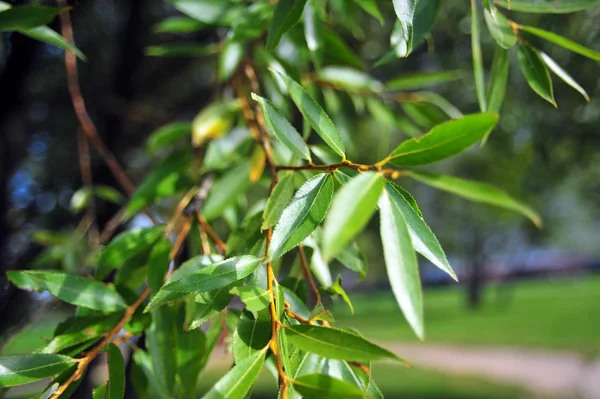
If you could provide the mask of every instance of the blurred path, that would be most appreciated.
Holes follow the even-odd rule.
[[[424,344],[386,343],[382,345],[409,361],[415,366],[447,373],[480,376],[496,382],[520,386],[535,394],[565,398],[600,399],[600,359],[592,363],[582,355],[569,352],[551,351],[516,348],[476,347],[463,347],[446,345]]]

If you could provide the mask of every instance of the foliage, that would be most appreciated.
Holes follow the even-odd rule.
[[[422,255],[453,278],[457,279],[437,238],[426,223],[414,197],[394,181],[404,176],[465,198],[518,212],[540,225],[540,216],[532,209],[499,189],[483,183],[413,169],[460,155],[479,142],[484,144],[497,124],[509,75],[509,51],[514,47],[522,73],[535,94],[556,106],[550,70],[589,100],[587,93],[565,70],[528,40],[533,35],[598,62],[600,54],[551,32],[511,21],[490,0],[471,0],[471,30],[474,81],[480,112],[465,115],[442,96],[430,91],[411,91],[460,78],[460,71],[442,71],[406,74],[381,83],[342,37],[351,30],[343,15],[364,12],[390,29],[390,50],[373,64],[374,68],[408,56],[423,44],[438,14],[440,1],[410,0],[376,1],[306,0],[253,1],[250,6],[235,0],[169,0],[172,6],[186,16],[167,19],[156,28],[156,32],[191,32],[205,28],[226,33],[210,46],[173,45],[148,48],[149,56],[217,55],[221,94],[191,121],[169,123],[148,136],[147,148],[157,163],[135,189],[99,140],[77,90],[71,92],[83,130],[107,162],[130,198],[113,223],[134,225],[144,213],[155,226],[134,228],[113,237],[112,224],[96,238],[88,228],[89,257],[77,270],[31,270],[10,272],[7,277],[20,288],[45,292],[76,307],[74,315],[56,328],[52,340],[36,354],[0,357],[0,386],[8,387],[56,376],[43,395],[67,398],[99,352],[108,352],[109,381],[94,390],[94,397],[122,398],[129,379],[141,398],[197,396],[198,380],[222,332],[231,331],[235,364],[204,397],[246,398],[263,366],[272,371],[279,384],[280,397],[382,397],[371,375],[371,362],[386,359],[405,364],[405,360],[368,340],[355,330],[331,327],[335,319],[325,305],[339,296],[353,309],[339,277],[333,278],[331,265],[338,263],[363,277],[367,267],[355,239],[378,212],[386,267],[394,296],[409,325],[420,339],[425,337],[422,293],[416,252]],[[395,125],[408,137],[383,159],[364,165],[350,161],[355,144],[340,124],[350,112],[339,104],[350,100],[357,117],[366,109]],[[75,54],[84,59],[67,35],[62,38],[45,25],[61,12],[63,33],[71,29],[67,9],[37,6],[12,7],[0,1],[0,31],[16,31],[65,49],[71,89],[76,82]],[[599,0],[514,0],[497,4],[518,12],[567,13],[599,6]],[[93,218],[94,198],[119,203],[123,196],[113,187],[85,185],[72,200],[72,208]],[[482,19],[498,45],[487,84],[480,40]],[[144,336],[146,346],[134,351],[130,378],[125,377],[124,360],[116,344]],[[50,250],[61,250],[69,239],[49,233],[46,238]],[[412,122],[397,116],[391,106],[398,101]],[[175,201],[176,209],[167,215],[161,205]],[[45,256],[35,264],[47,266],[58,258]],[[79,276],[90,271],[96,279]]]

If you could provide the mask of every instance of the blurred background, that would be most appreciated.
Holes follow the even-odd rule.
[[[400,313],[387,283],[378,234],[379,221],[375,219],[358,241],[369,263],[369,275],[359,283],[353,275],[343,275],[356,311],[352,315],[344,303],[331,304],[340,325],[357,327],[363,334],[391,348],[415,365],[411,370],[385,364],[375,365],[374,377],[388,398],[600,398],[600,64],[547,43],[536,42],[586,89],[592,99],[589,103],[560,80],[553,79],[558,110],[531,92],[518,68],[515,51],[510,51],[511,73],[501,121],[486,145],[437,166],[433,170],[490,183],[531,204],[541,215],[545,224],[540,230],[518,215],[466,201],[410,181],[398,180],[414,195],[461,281],[455,284],[436,268],[420,258],[425,292],[426,342],[418,342]],[[77,123],[67,90],[62,51],[18,34],[3,33],[0,44],[0,265],[0,344],[4,355],[30,352],[43,344],[65,313],[61,308],[37,312],[46,297],[17,291],[6,282],[5,270],[47,267],[75,270],[86,248],[67,240],[52,260],[60,259],[59,264],[42,265],[37,257],[54,238],[34,233],[39,230],[72,231],[81,218],[70,210],[71,196],[81,186],[77,150]],[[223,36],[216,28],[181,34],[156,33],[156,23],[179,13],[165,2],[156,0],[92,0],[73,4],[72,16],[76,42],[89,61],[79,63],[80,81],[89,111],[101,135],[135,182],[139,182],[154,161],[145,150],[145,140],[154,129],[173,121],[189,121],[222,90],[217,80],[217,57],[161,56],[147,47],[170,43],[213,43]],[[387,51],[394,16],[391,6],[380,4],[387,20],[383,26],[362,12],[339,30],[347,44],[366,62],[368,72],[383,81],[409,73],[460,69],[462,79],[428,88],[449,100],[464,113],[478,111],[472,72],[468,2],[444,2],[430,38],[408,57],[376,68],[370,66]],[[347,120],[335,120],[344,134],[354,137],[349,159],[369,164],[383,157],[404,138],[400,130],[368,109]],[[506,14],[519,23],[538,26],[600,51],[600,9],[565,15]],[[425,131],[441,117],[430,110],[398,107],[398,121]],[[116,185],[110,172],[92,150],[94,184]],[[207,387],[228,369],[222,349],[204,378]],[[484,64],[489,71],[495,43],[483,27],[482,42]],[[104,225],[119,208],[114,204],[98,202],[98,225]],[[255,388],[253,397],[275,397],[273,381],[266,377]],[[352,106],[350,99],[342,98],[343,106]],[[59,31],[58,19],[50,26]],[[87,397],[83,387],[77,397]]]

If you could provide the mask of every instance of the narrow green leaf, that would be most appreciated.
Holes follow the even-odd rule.
[[[157,149],[176,143],[191,133],[192,125],[188,122],[175,122],[163,126],[151,133],[147,141],[147,149],[152,152],[156,152]]]
[[[164,233],[164,226],[160,225],[146,228],[136,228],[123,232],[113,239],[110,243],[102,252],[98,261],[98,265],[96,275],[96,280],[101,280],[110,273],[112,269],[121,267],[129,260],[141,254],[150,250],[152,246]]]
[[[111,287],[104,284],[98,281],[90,280],[86,278],[57,271],[41,271],[29,270],[27,271],[11,271],[7,272],[7,276],[14,284],[23,289],[34,290],[44,290],[64,301],[71,304],[87,308],[108,312],[120,310],[126,308],[126,304],[119,294]]]
[[[488,88],[487,94],[488,108],[489,112],[499,112],[502,106],[504,100],[508,82],[509,72],[508,51],[498,46],[495,51],[490,74],[490,82]]]
[[[176,364],[177,333],[176,328],[177,319],[174,313],[175,308],[163,307],[152,312],[152,323],[150,327],[146,332],[147,338],[148,350],[152,360],[153,369],[156,376],[156,383],[160,388],[161,396],[170,397],[174,395],[175,376],[177,371]]]
[[[354,309],[349,297],[345,291],[342,286],[342,278],[338,274],[338,277],[334,283],[330,286],[322,290],[329,295],[340,295],[344,301],[350,308],[352,314],[354,313]]]
[[[127,207],[125,218],[129,218],[146,207],[160,200],[176,194],[181,191],[192,186],[192,182],[190,178],[187,174],[187,170],[190,166],[191,152],[187,151],[181,151],[173,154],[154,168],[137,188],[133,194]]]
[[[188,43],[183,43],[181,44],[175,44],[151,46],[145,47],[145,54],[149,56],[160,57],[205,57],[211,55],[217,54],[220,52],[220,48],[218,44],[201,45]]]
[[[456,275],[449,263],[443,250],[437,239],[420,214],[418,214],[406,199],[402,193],[402,189],[394,183],[390,181],[386,181],[386,191],[388,195],[388,199],[391,203],[402,215],[407,226],[413,248],[456,281],[457,279]]]
[[[107,381],[93,390],[92,395],[92,399],[106,399],[106,395],[108,383],[108,381]]]
[[[226,208],[237,202],[239,196],[243,194],[250,185],[250,165],[249,161],[243,161],[216,180],[204,204],[203,212],[207,220],[212,220],[222,215]]]
[[[184,17],[171,17],[165,19],[158,23],[154,25],[154,33],[188,33],[200,31],[206,27],[206,25],[196,20],[190,18]]]
[[[219,56],[219,71],[218,75],[220,81],[225,81],[229,79],[237,69],[243,59],[245,48],[243,43],[234,38],[230,37],[224,43]]]
[[[70,348],[97,338],[114,327],[123,317],[123,312],[117,312],[109,315],[74,317],[69,318],[59,325],[55,331],[52,340],[43,348],[38,352],[43,353],[58,353]],[[64,325],[64,329],[60,328]]]
[[[30,355],[5,356],[0,357],[0,387],[7,387],[21,385],[40,380],[44,378],[52,376],[68,368],[74,364],[75,360],[66,356],[54,354],[34,354]]]
[[[196,329],[186,332],[179,328],[178,333],[177,358],[177,371],[180,378],[182,387],[186,393],[187,397],[192,398],[197,396],[197,385],[198,377],[203,367],[202,359],[206,349],[206,338],[204,334],[200,329]]]
[[[332,64],[345,65],[360,69],[364,69],[364,64],[362,60],[339,35],[332,31],[325,28],[324,33],[324,42],[325,44],[323,50],[328,62]]]
[[[188,275],[172,282],[168,282],[151,301],[146,310],[146,311],[158,308],[169,301],[178,298],[169,297],[165,301],[165,296],[160,294],[162,291],[177,293],[179,298],[189,293],[209,292],[227,286],[240,280],[252,273],[261,263],[261,259],[251,256],[241,256],[228,259],[194,271]]]
[[[270,130],[275,137],[291,151],[299,157],[312,162],[309,149],[301,135],[270,101],[253,93],[252,92],[252,97],[262,108],[265,119]]]
[[[64,8],[50,7],[38,5],[32,5],[28,6],[19,6],[10,8],[0,13],[0,32],[30,29],[42,25],[46,25],[52,21],[54,17],[64,10]]]
[[[261,229],[262,220],[263,218],[260,212],[253,215],[247,215],[239,226],[230,234],[227,246],[228,256],[235,256],[247,254],[259,257],[263,257],[265,253],[265,234]]]
[[[306,2],[304,10],[304,33],[308,49],[309,49],[314,64],[316,69],[319,70],[322,64],[324,44],[324,26],[319,14],[315,0],[310,0]]]
[[[558,107],[554,98],[553,88],[551,78],[548,70],[537,50],[527,45],[522,44],[518,46],[518,57],[522,72],[531,88],[541,97],[552,104],[556,107]]]
[[[566,49],[579,54],[596,61],[600,61],[600,52],[588,48],[555,33],[535,27],[518,25],[518,29],[532,34],[549,41]],[[600,1],[597,1],[597,5],[600,6]]]
[[[338,191],[333,199],[330,211],[324,223],[323,236],[323,256],[326,261],[330,260],[354,238],[366,225],[377,208],[377,200],[383,189],[384,181],[380,174],[368,171],[353,178]]]
[[[284,211],[279,221],[274,230],[271,242],[269,260],[277,259],[303,241],[320,224],[329,208],[333,194],[334,184],[332,176],[328,174],[319,174],[306,182],[298,191]]]
[[[600,0],[555,0],[551,1],[539,0],[534,1],[530,0],[495,0],[494,2],[499,6],[513,11],[533,13],[549,14],[553,13],[557,14],[570,13],[589,9],[600,6]]]
[[[542,223],[540,216],[530,207],[514,199],[504,192],[488,184],[460,179],[455,177],[421,172],[408,172],[409,176],[428,185],[451,193],[473,201],[485,203],[517,212],[529,218],[536,226],[540,227]]]
[[[125,374],[124,359],[118,346],[113,343],[109,343],[107,351],[108,353],[108,365],[109,379],[106,394],[106,399],[123,399],[125,391]]]
[[[293,196],[295,187],[294,182],[295,178],[293,173],[291,172],[281,176],[268,199],[263,214],[263,220],[261,229],[265,230],[275,225],[279,220],[283,212]]]
[[[63,36],[62,36],[50,28],[46,26],[38,26],[30,29],[20,30],[19,32],[36,40],[44,42],[67,51],[71,51],[79,58],[83,61],[87,61],[87,59],[83,53],[74,45],[66,41]]]
[[[240,297],[242,301],[247,306],[244,308],[251,312],[256,312],[261,310],[268,306],[270,302],[271,294],[270,292],[264,289],[257,286],[250,286],[246,286],[234,287],[230,292]]]
[[[301,18],[306,2],[306,0],[281,0],[277,2],[272,21],[273,21],[268,33],[266,45],[267,50],[274,51],[280,41],[283,34],[290,30]]]
[[[405,219],[397,201],[392,201],[389,193],[385,190],[379,201],[381,230],[381,238],[383,246],[385,262],[389,281],[396,299],[409,324],[420,339],[424,340],[423,308],[422,293],[417,260]]]
[[[249,317],[247,313],[243,313],[232,337],[232,350],[235,361],[238,363],[258,352],[263,352],[269,344],[271,337],[271,321],[267,310],[263,318],[259,312],[259,317],[253,319]]]
[[[227,286],[213,291],[204,293],[200,293],[195,296],[195,310],[193,318],[187,328],[188,330],[192,330],[204,324],[214,317],[227,307],[233,297],[233,295],[229,293],[230,290]]]
[[[260,371],[264,362],[266,349],[251,355],[239,362],[223,377],[219,380],[207,394],[203,396],[203,399],[244,399],[250,390]]]
[[[99,185],[97,186],[84,186],[76,191],[71,198],[70,205],[71,210],[76,213],[85,209],[89,202],[94,196],[106,201],[118,204],[122,203],[124,198],[121,193],[112,187],[103,185]]]
[[[360,362],[367,362],[388,359],[403,362],[397,355],[368,341],[357,334],[334,328],[303,324],[286,326],[284,331],[290,343],[305,351],[315,353],[328,358]]]
[[[404,74],[396,78],[387,81],[385,85],[388,90],[396,90],[401,91],[419,89],[434,85],[455,81],[463,77],[461,70],[454,70],[452,71],[447,71],[425,72],[410,74]]]
[[[421,91],[416,94],[418,100],[427,103],[434,105],[447,114],[450,118],[455,119],[461,118],[463,116],[462,112],[451,103],[442,96],[433,92]]]
[[[548,68],[553,72],[566,83],[577,91],[589,102],[590,98],[586,91],[569,75],[567,71],[566,71],[556,63],[553,59],[543,52],[539,52],[540,56]]]
[[[488,9],[484,9],[484,17],[489,31],[491,35],[500,47],[507,49],[515,45],[517,41],[517,38],[511,27],[510,23],[502,13],[498,12],[491,13]]]
[[[335,257],[340,263],[349,269],[359,274],[361,279],[365,277],[367,273],[367,264],[365,256],[356,243],[357,242],[352,242],[352,243],[339,252]]]
[[[383,84],[376,79],[361,71],[350,67],[328,66],[323,68],[318,72],[317,76],[320,81],[327,83],[337,88],[348,92],[367,93],[376,93],[381,92],[384,88]]]
[[[323,140],[339,155],[345,158],[345,149],[344,144],[339,132],[327,114],[323,110],[319,104],[309,95],[303,87],[287,75],[280,71],[272,70],[277,78],[283,81],[292,99],[305,118],[309,121],[311,125]]]
[[[203,23],[214,25],[223,25],[230,26],[239,21],[246,11],[244,6],[235,3],[229,0],[221,0],[217,2],[213,0],[170,0],[169,2],[179,11]]]
[[[384,23],[384,19],[378,6],[376,0],[353,0],[359,6],[366,12],[377,19],[382,26]]]
[[[414,138],[403,142],[391,153],[388,160],[395,165],[405,167],[411,167],[429,164],[451,157],[467,149],[489,133],[498,122],[498,115],[493,112],[467,115],[459,119],[449,121],[438,125],[425,135],[418,138]]]
[[[171,243],[168,237],[163,235],[159,239],[153,246],[147,261],[148,269],[148,283],[152,291],[152,295],[155,295],[163,284],[167,272],[169,268],[170,261]]]
[[[411,52],[413,45],[414,27],[413,22],[414,24],[415,12],[416,6],[419,0],[393,0],[394,9],[399,20],[402,25],[404,33],[404,37],[406,44],[407,49],[406,52],[406,57]]]
[[[364,393],[358,387],[351,383],[322,374],[305,374],[291,381],[295,389],[306,399],[329,398],[337,398],[341,399],[354,398],[364,398]]]
[[[478,14],[476,0],[471,0],[471,41],[473,65],[474,78],[479,106],[481,111],[485,112],[487,108],[485,93],[485,88],[484,73],[480,41],[479,15]]]

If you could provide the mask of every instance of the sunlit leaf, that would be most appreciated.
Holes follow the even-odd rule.
[[[369,93],[371,92],[376,93],[382,91],[384,87],[382,83],[362,71],[347,67],[332,66],[328,66],[323,68],[318,72],[317,76],[319,80],[340,89],[350,92],[355,92],[359,93],[364,92]]]
[[[361,8],[372,16],[376,18],[382,25],[384,24],[384,20],[380,10],[377,4],[376,0],[354,0],[355,3],[361,7]]]
[[[108,386],[106,392],[106,399],[123,399],[125,392],[125,372],[124,359],[118,346],[113,343],[109,343],[107,351],[108,353],[108,367],[109,377]]]
[[[151,133],[147,141],[147,147],[149,151],[154,152],[160,148],[179,142],[191,132],[193,126],[188,122],[175,122],[163,126]]]
[[[238,102],[234,100],[229,101],[215,102],[203,109],[194,119],[192,123],[192,146],[199,147],[208,140],[218,138],[222,136],[229,131],[232,125],[235,112],[240,108]]]
[[[274,12],[272,23],[267,38],[266,46],[269,51],[273,51],[279,43],[283,34],[290,30],[299,20],[302,15],[306,2],[306,0],[279,0]]]
[[[194,314],[187,329],[192,330],[206,323],[227,307],[233,297],[228,287],[224,287],[213,291],[204,293],[200,293],[195,296],[195,307]]]
[[[532,208],[514,199],[504,192],[490,185],[479,182],[465,180],[450,176],[433,174],[422,172],[408,172],[409,176],[428,185],[454,194],[476,202],[481,202],[518,212],[527,217],[537,226],[541,226],[541,218]]]
[[[487,92],[488,110],[491,112],[499,112],[502,106],[504,100],[508,82],[509,72],[509,67],[508,52],[504,49],[500,47],[497,47],[493,58],[490,76],[490,81]]]
[[[402,25],[404,33],[404,39],[406,43],[406,57],[411,51],[413,46],[414,26],[413,26],[415,14],[415,10],[418,0],[393,0],[394,9],[399,20]]]
[[[219,380],[207,394],[203,396],[203,399],[241,399],[245,398],[255,381],[264,362],[266,349],[251,355],[239,362],[224,376]]]
[[[341,380],[322,374],[306,374],[292,380],[291,382],[296,390],[305,398],[337,398],[341,399],[354,398],[363,398],[364,394],[358,387],[346,381]]]
[[[584,56],[596,61],[600,61],[600,52],[588,48],[566,38],[552,32],[535,27],[518,25],[518,29],[532,34],[549,41],[566,49]],[[596,5],[600,7],[600,1],[596,1]]]
[[[266,317],[260,317],[260,315],[254,319],[250,318],[247,313],[243,313],[238,324],[236,329],[233,334],[232,341],[232,350],[235,361],[239,363],[244,359],[258,352],[262,352],[268,345],[271,338],[271,321],[267,310]]]
[[[567,71],[566,71],[556,63],[553,59],[543,52],[539,52],[540,56],[548,68],[564,81],[566,83],[580,93],[587,100],[585,101],[590,101],[590,98],[586,91],[569,75]]]
[[[471,43],[474,79],[480,111],[484,112],[487,110],[487,106],[485,94],[485,88],[484,73],[480,40],[479,16],[478,13],[476,0],[471,0]]]
[[[188,33],[195,32],[201,30],[206,27],[206,25],[196,20],[190,18],[182,17],[171,17],[165,19],[154,26],[154,32],[159,33]]]
[[[495,0],[494,2],[499,6],[510,10],[522,12],[547,14],[554,13],[558,14],[575,12],[589,9],[600,6],[600,0],[555,0],[551,1],[541,0]]]
[[[387,81],[385,85],[387,89],[401,91],[419,89],[434,85],[455,81],[463,77],[461,70],[454,70],[452,71],[420,72],[421,73],[405,74]]]
[[[160,57],[204,57],[216,54],[219,52],[219,46],[216,44],[201,45],[195,44],[184,43],[180,44],[175,44],[152,46],[145,47],[145,54],[149,56]]]
[[[282,174],[267,201],[263,215],[263,220],[261,229],[265,230],[275,225],[280,219],[283,212],[293,196],[295,187],[294,182],[295,178],[293,173],[289,173],[287,174]]]
[[[46,290],[51,294],[68,303],[86,308],[109,312],[125,309],[126,305],[124,301],[118,293],[110,287],[98,281],[91,280],[86,278],[57,271],[41,271],[30,270],[26,271],[11,271],[7,272],[7,276],[14,284],[23,289],[32,290]]]
[[[354,309],[351,301],[349,297],[345,291],[342,286],[342,279],[340,275],[332,285],[322,290],[329,295],[340,295],[344,301],[349,307],[352,313],[354,313]]]
[[[307,181],[298,191],[294,196],[288,206],[284,210],[280,220],[274,230],[271,243],[269,259],[277,259],[303,241],[320,223],[324,218],[326,213],[329,208],[333,194],[334,184],[332,176],[328,174],[320,174]]]
[[[50,7],[38,5],[30,5],[26,6],[19,6],[10,8],[0,13],[0,32],[20,30],[24,30],[37,27],[41,25],[45,25],[51,22],[55,16],[62,12],[65,8]]]
[[[246,286],[234,287],[231,292],[239,297],[246,306],[245,309],[252,312],[256,312],[261,310],[268,306],[270,302],[271,297],[271,293],[264,289],[257,286],[250,286]]]
[[[552,104],[556,107],[557,105],[554,97],[552,81],[548,70],[537,50],[530,46],[524,44],[518,45],[518,57],[522,72],[531,88],[541,97]]]
[[[32,28],[18,31],[23,34],[36,40],[44,42],[67,51],[72,51],[79,58],[84,61],[87,61],[87,59],[83,53],[74,45],[66,41],[63,36],[62,36],[50,28],[46,26],[40,26]]]
[[[499,46],[505,49],[507,49],[515,45],[517,41],[517,38],[511,27],[509,22],[501,12],[494,12],[493,14],[485,8],[484,13],[484,17],[490,33]]]
[[[4,356],[0,358],[0,387],[7,387],[21,385],[37,381],[55,375],[71,366],[75,363],[75,359],[66,356],[54,354],[32,354],[30,355]]]
[[[204,23],[214,25],[226,25],[230,26],[241,18],[245,11],[244,6],[228,0],[222,0],[218,1],[210,0],[168,0],[176,9],[192,18]]]

